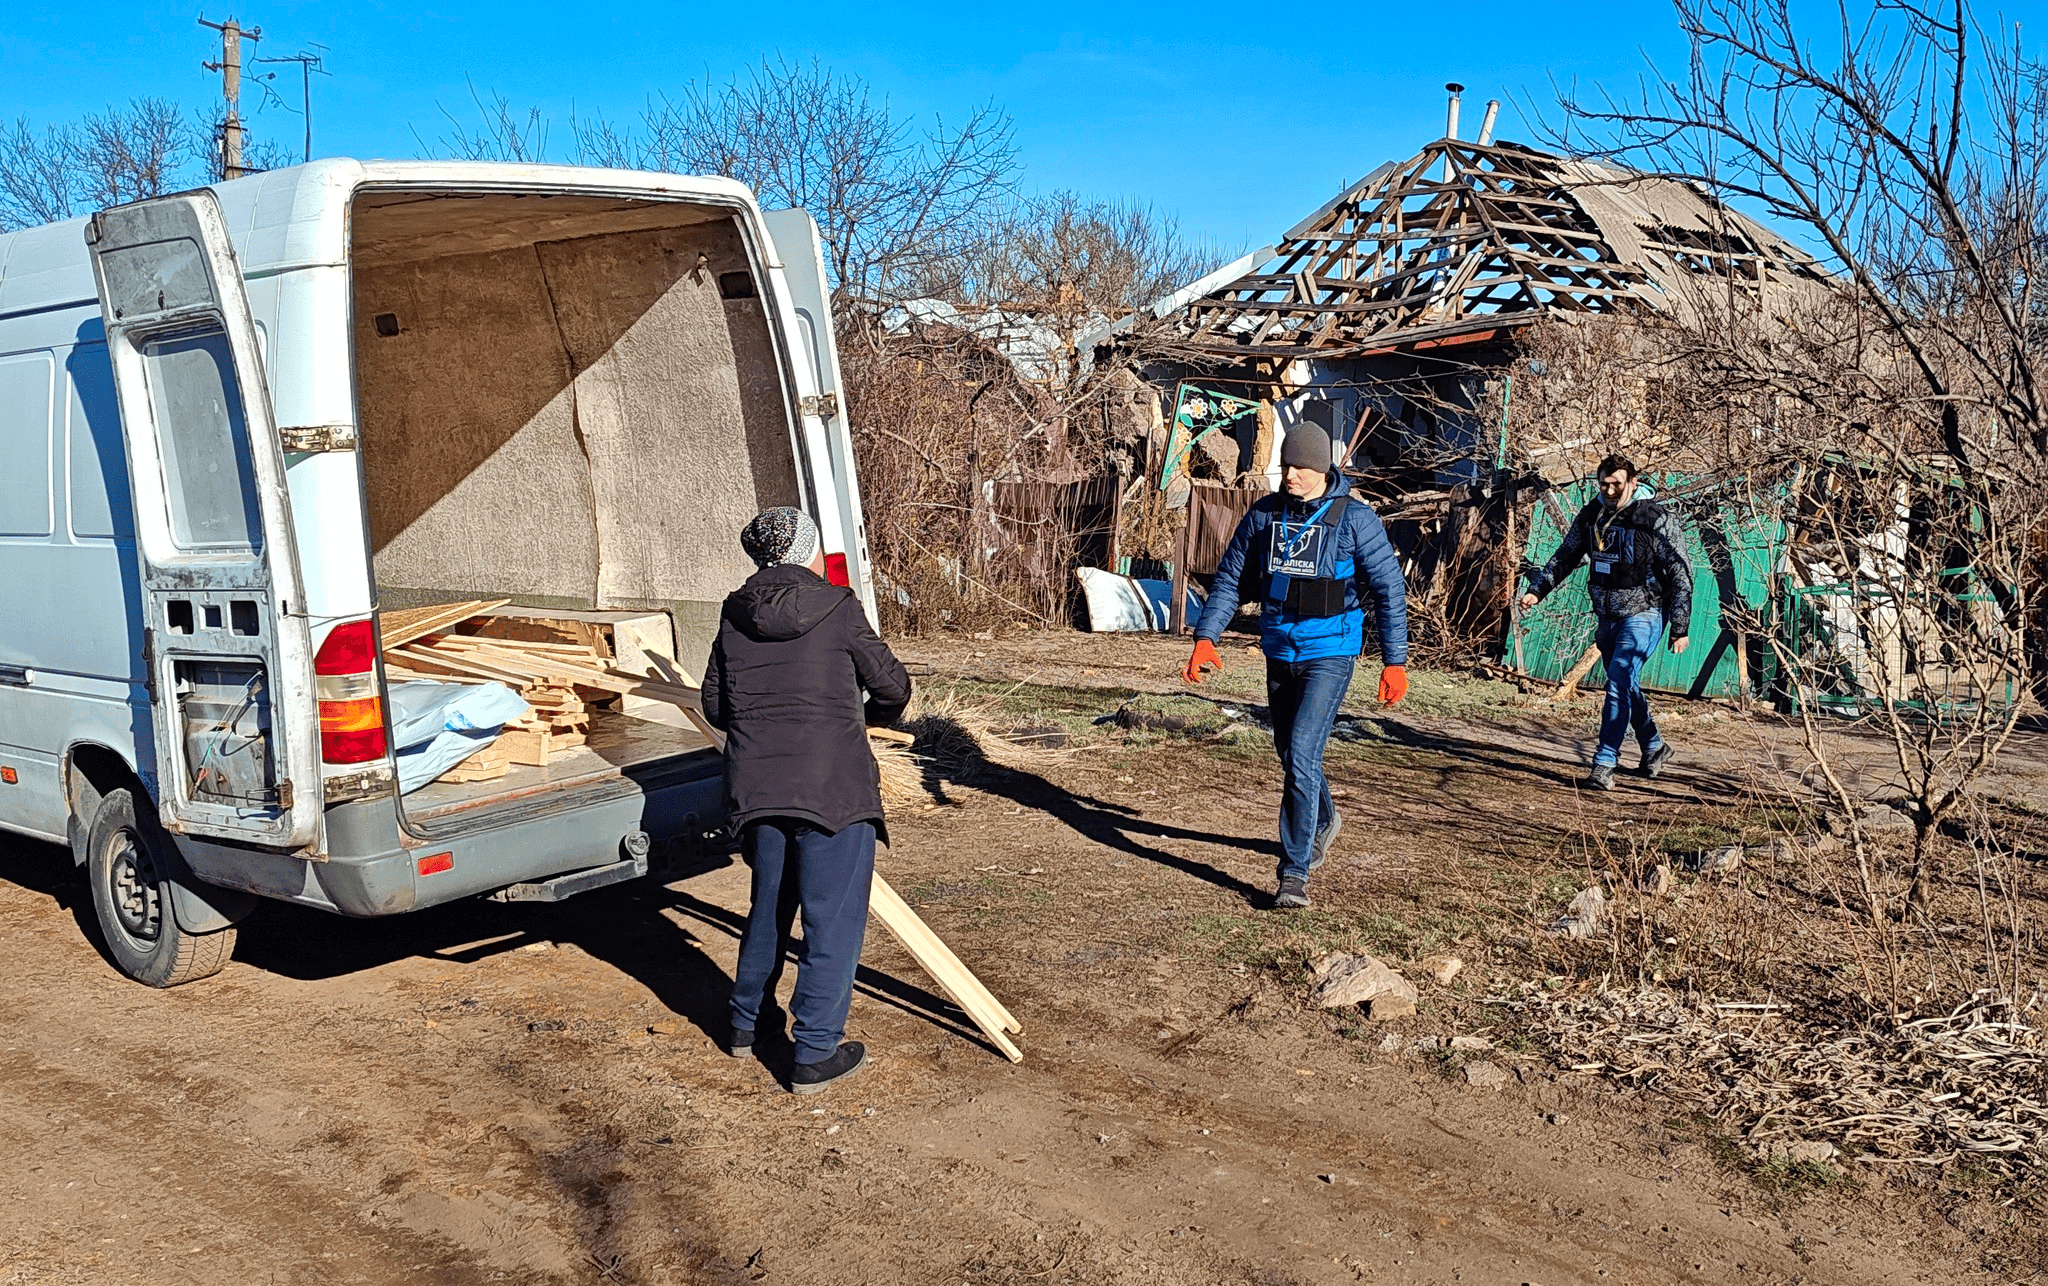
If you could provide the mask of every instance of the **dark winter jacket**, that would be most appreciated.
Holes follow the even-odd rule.
[[[1530,591],[1544,598],[1584,560],[1590,563],[1588,590],[1594,611],[1601,619],[1618,619],[1660,611],[1673,639],[1687,637],[1691,607],[1692,578],[1683,532],[1675,516],[1652,499],[1639,498],[1615,512],[1597,498],[1582,508],[1555,554],[1529,584]]]
[[[701,691],[706,719],[728,735],[725,759],[728,816],[735,831],[752,820],[772,816],[801,819],[831,833],[860,820],[883,820],[877,764],[865,733],[865,724],[887,724],[899,716],[911,696],[905,668],[873,631],[852,591],[830,584],[803,567],[782,565],[760,570],[726,600]]]
[[[1257,595],[1261,600],[1261,648],[1268,658],[1287,662],[1361,654],[1365,596],[1359,581],[1369,584],[1384,664],[1405,665],[1407,649],[1406,586],[1397,558],[1371,505],[1352,493],[1347,477],[1333,470],[1329,489],[1315,500],[1300,501],[1282,492],[1258,500],[1240,523],[1219,564],[1206,603],[1194,630],[1197,637],[1214,643],[1235,614],[1242,598]],[[1325,615],[1303,610],[1304,596],[1319,581],[1339,583],[1331,588],[1342,597],[1325,605],[1337,609]],[[1288,575],[1271,570],[1286,565],[1289,544],[1294,545],[1303,575]],[[1314,576],[1305,574],[1312,560]],[[1322,526],[1320,536],[1308,528]]]

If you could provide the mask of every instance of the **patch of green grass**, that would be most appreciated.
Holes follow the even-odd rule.
[[[1814,1193],[1837,1188],[1852,1188],[1857,1185],[1852,1177],[1832,1164],[1816,1161],[1794,1161],[1781,1157],[1767,1160],[1755,1166],[1751,1172],[1751,1179],[1765,1192],[1785,1200],[1798,1200]]]

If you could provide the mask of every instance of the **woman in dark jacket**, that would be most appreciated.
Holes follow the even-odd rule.
[[[842,1040],[865,929],[876,839],[883,822],[878,770],[864,727],[894,722],[911,697],[906,671],[872,629],[854,593],[823,580],[824,558],[817,528],[809,516],[791,507],[765,510],[745,527],[740,543],[761,569],[726,600],[702,688],[705,718],[728,735],[725,756],[727,807],[752,873],[752,904],[742,940],[731,1005],[733,1056],[749,1055],[761,1008],[771,1000],[794,917],[800,908],[805,926],[790,1009],[796,1053],[791,1088],[809,1094],[851,1073],[865,1060],[864,1046]]]

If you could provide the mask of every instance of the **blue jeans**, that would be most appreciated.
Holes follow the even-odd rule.
[[[761,1009],[774,995],[796,915],[800,908],[805,936],[797,950],[798,973],[790,1004],[796,1063],[813,1063],[833,1055],[841,1042],[865,932],[877,834],[872,822],[856,822],[831,834],[794,819],[772,818],[747,824],[742,835],[742,854],[752,870],[752,903],[742,937],[731,1002],[732,1023],[736,1029],[753,1030]]]
[[[1333,817],[1334,807],[1322,766],[1325,748],[1353,673],[1356,657],[1340,656],[1293,662],[1266,660],[1269,705],[1276,751],[1283,770],[1283,792],[1278,825],[1282,852],[1277,877],[1306,879],[1315,833]]]
[[[1642,752],[1647,755],[1663,744],[1640,685],[1641,670],[1663,634],[1664,623],[1661,614],[1653,611],[1624,618],[1602,618],[1594,636],[1606,669],[1605,703],[1593,764],[1617,766],[1623,741],[1632,726]]]

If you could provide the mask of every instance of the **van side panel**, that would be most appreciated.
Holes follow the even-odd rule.
[[[15,769],[19,782],[0,786],[0,826],[63,841],[68,809],[61,773],[65,754],[78,744],[102,745],[133,766],[148,765],[151,728],[142,677],[140,599],[134,564],[126,462],[105,347],[100,341],[97,303],[19,315],[0,320],[0,459],[7,462],[8,481],[0,490],[0,672],[0,764]]]

